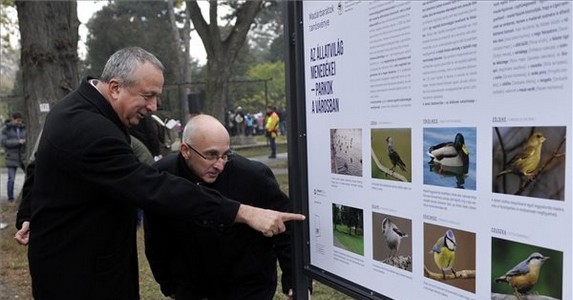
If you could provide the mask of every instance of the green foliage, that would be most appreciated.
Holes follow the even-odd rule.
[[[272,63],[264,63],[255,65],[250,68],[246,75],[247,80],[253,81],[249,83],[243,83],[243,90],[234,94],[235,98],[233,103],[237,106],[242,106],[245,111],[252,112],[264,111],[267,103],[279,107],[286,107],[284,62],[280,61]],[[265,80],[270,78],[271,80],[266,81],[266,94],[265,91],[265,83],[257,80]]]

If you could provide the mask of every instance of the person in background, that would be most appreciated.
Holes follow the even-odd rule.
[[[271,105],[267,106],[267,110],[265,122],[265,127],[266,135],[269,140],[270,150],[271,148],[271,154],[268,158],[272,159],[276,158],[276,138],[278,134],[280,120],[275,108]]]
[[[140,121],[138,125],[133,126],[128,129],[131,136],[136,138],[139,141],[148,149],[154,159],[157,160],[161,158],[161,147],[159,127],[160,125],[155,121],[151,115],[145,117]]]
[[[235,124],[235,125],[237,129],[237,135],[241,136],[246,134],[245,133],[246,124],[244,118],[245,114],[243,111],[241,106],[238,106],[236,110],[235,117],[234,116]]]
[[[253,117],[250,113],[246,113],[244,117],[246,126],[246,136],[256,135],[255,134],[254,129],[254,125],[255,121]]]
[[[136,125],[147,115],[156,111],[158,98],[163,88],[163,65],[154,55],[138,47],[128,47],[115,52],[108,60],[99,79],[89,77],[83,80],[78,89],[68,94],[51,109],[46,118],[36,154],[32,180],[26,180],[24,186],[31,211],[28,256],[34,299],[95,299],[139,300],[139,289],[136,232],[136,212],[138,207],[163,215],[194,220],[208,227],[225,229],[236,223],[246,223],[267,237],[271,237],[286,230],[285,221],[305,219],[303,215],[281,212],[249,206],[225,197],[214,190],[194,184],[185,179],[160,171],[139,161],[132,150],[127,128]]]
[[[169,218],[150,211],[145,213],[144,225],[146,255],[155,278],[165,296],[172,296],[176,299],[236,299],[273,299],[277,285],[277,257],[282,270],[282,292],[292,298],[292,281],[290,235],[290,229],[270,239],[245,225],[239,224],[223,229],[207,227],[203,224],[193,220]],[[225,196],[253,206],[287,212],[289,208],[289,199],[281,190],[270,168],[260,162],[250,160],[237,154],[232,154],[230,148],[230,137],[225,127],[215,118],[209,115],[199,115],[189,120],[184,130],[180,151],[165,157],[154,165],[158,170],[165,171],[186,179],[198,185],[210,187],[218,191]]]
[[[279,117],[280,118],[279,125],[280,135],[282,135],[283,136],[287,134],[287,112],[286,108],[284,108],[280,110]]]
[[[26,157],[26,128],[23,122],[23,118],[21,114],[17,112],[12,114],[12,118],[2,130],[2,145],[5,149],[5,164],[7,168],[8,177],[7,182],[7,195],[9,204],[14,202],[14,188],[16,173],[18,168],[25,169]]]

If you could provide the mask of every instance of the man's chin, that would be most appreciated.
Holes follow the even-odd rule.
[[[130,120],[128,124],[128,128],[129,127],[137,126],[140,122],[141,120],[138,118],[134,118]]]
[[[205,183],[210,183],[208,184],[215,182],[218,176],[213,176],[215,177],[207,175],[202,178]]]

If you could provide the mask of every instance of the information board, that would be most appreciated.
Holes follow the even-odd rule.
[[[302,80],[304,129],[306,171],[305,194],[307,198],[306,267],[314,278],[348,283],[346,288],[365,298],[424,299],[501,299],[506,295],[528,295],[546,296],[550,299],[573,299],[573,243],[571,134],[573,122],[572,65],[572,14],[570,1],[304,1],[300,4],[300,31],[295,41],[301,43],[299,73]]]

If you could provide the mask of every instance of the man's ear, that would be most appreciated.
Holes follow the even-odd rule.
[[[189,158],[189,148],[184,144],[186,143],[181,143],[180,150],[181,155],[183,156],[185,160],[188,160]]]
[[[117,100],[119,97],[120,90],[121,86],[120,82],[114,79],[112,79],[109,81],[108,88],[108,92],[112,100]]]

